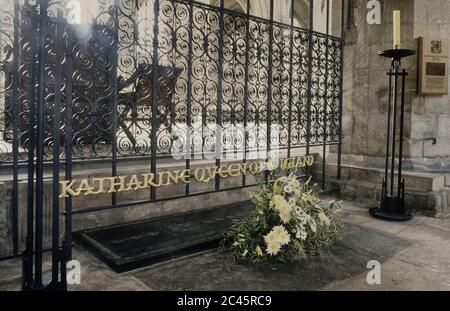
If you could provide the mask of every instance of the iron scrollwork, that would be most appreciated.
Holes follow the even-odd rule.
[[[342,41],[337,38],[282,24],[231,11],[224,12],[222,25],[220,7],[178,0],[160,0],[158,63],[153,65],[153,0],[142,3],[131,0],[98,0],[94,17],[83,24],[66,24],[64,34],[63,80],[61,115],[69,104],[73,115],[70,121],[72,130],[71,149],[73,159],[112,158],[112,144],[117,144],[117,157],[150,156],[152,131],[156,131],[157,155],[161,156],[170,154],[174,143],[185,145],[190,136],[191,153],[197,150],[215,150],[217,117],[220,113],[223,132],[221,144],[228,151],[241,151],[253,148],[264,148],[267,142],[266,123],[279,125],[280,133],[270,141],[278,146],[295,148],[313,145],[338,143],[340,138],[341,71]],[[20,140],[20,151],[26,152],[29,126],[28,114],[31,102],[29,89],[37,81],[30,81],[31,68],[36,65],[37,50],[33,50],[32,17],[38,10],[38,4],[28,1],[20,1],[19,50],[14,52],[13,1],[9,0],[0,13],[0,44],[1,108],[0,129],[3,139],[0,143],[0,162],[12,161],[10,146],[15,129]],[[54,25],[50,19],[46,30],[45,99],[45,157],[50,159],[53,143],[64,144],[65,120],[61,119],[61,138],[52,137],[55,58],[55,44]],[[152,77],[154,67],[157,71],[157,116],[152,117]],[[61,11],[67,10],[64,1],[50,1],[48,15],[53,18]],[[201,136],[173,134],[173,128],[180,124],[189,124],[188,130]],[[15,117],[13,109],[13,77],[18,75],[17,100],[19,108]],[[66,86],[69,78],[73,83],[71,102],[67,101]],[[233,127],[247,125],[247,135]],[[69,57],[73,66],[71,73],[66,69]],[[19,65],[16,73],[13,64],[16,57]],[[221,111],[217,111],[219,95],[221,102]],[[219,53],[223,54],[223,63],[219,64]],[[219,42],[221,30],[224,42]],[[62,159],[65,151],[61,146]],[[222,86],[219,94],[219,80]]]

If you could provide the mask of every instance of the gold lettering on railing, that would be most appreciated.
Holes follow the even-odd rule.
[[[156,174],[150,173],[146,173],[139,175],[107,177],[98,177],[90,179],[75,179],[70,181],[66,180],[60,182],[60,198],[76,197],[82,195],[87,196],[126,192],[136,191],[144,189],[157,188],[168,186],[174,184],[189,184],[192,179],[198,182],[206,183],[215,180],[218,175],[222,178],[237,177],[248,174],[255,175],[261,173],[265,165],[266,161],[253,161],[240,164],[236,163],[217,166],[196,168],[193,172],[189,169],[181,170],[158,172]],[[282,159],[278,161],[278,167],[283,170],[292,170],[312,166],[314,163],[314,156],[300,156],[298,157]]]

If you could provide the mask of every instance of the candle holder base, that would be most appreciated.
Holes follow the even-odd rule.
[[[405,205],[405,181],[402,182],[398,190],[398,196],[392,196],[386,195],[388,192],[386,179],[383,182],[383,191],[381,195],[381,200],[380,207],[371,208],[370,213],[373,217],[384,220],[393,221],[406,221],[411,220],[414,216],[410,213],[406,212]]]
[[[406,212],[404,195],[405,185],[403,181],[399,188],[399,196],[392,196],[386,195],[388,192],[386,180],[383,184],[382,198],[381,199],[380,206],[375,208],[370,209],[370,214],[374,217],[379,219],[398,222],[411,220],[413,217],[412,213]]]
[[[399,222],[408,221],[414,217],[412,213],[406,212],[397,212],[404,209],[404,199],[402,198],[387,197],[382,199],[381,203],[381,207],[374,207],[369,211],[372,216],[379,219],[387,221]]]

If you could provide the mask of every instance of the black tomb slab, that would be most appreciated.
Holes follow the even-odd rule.
[[[74,233],[75,240],[92,252],[115,271],[121,273],[168,260],[218,247],[220,241],[233,224],[233,220],[246,216],[252,211],[254,205],[249,201],[233,204],[192,212],[178,214],[118,225],[98,228]]]

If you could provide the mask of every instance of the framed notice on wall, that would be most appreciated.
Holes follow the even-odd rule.
[[[426,38],[420,37],[419,40],[418,67],[418,93],[422,95],[444,95],[448,94],[448,75],[449,47],[449,42],[447,39],[437,38]]]

